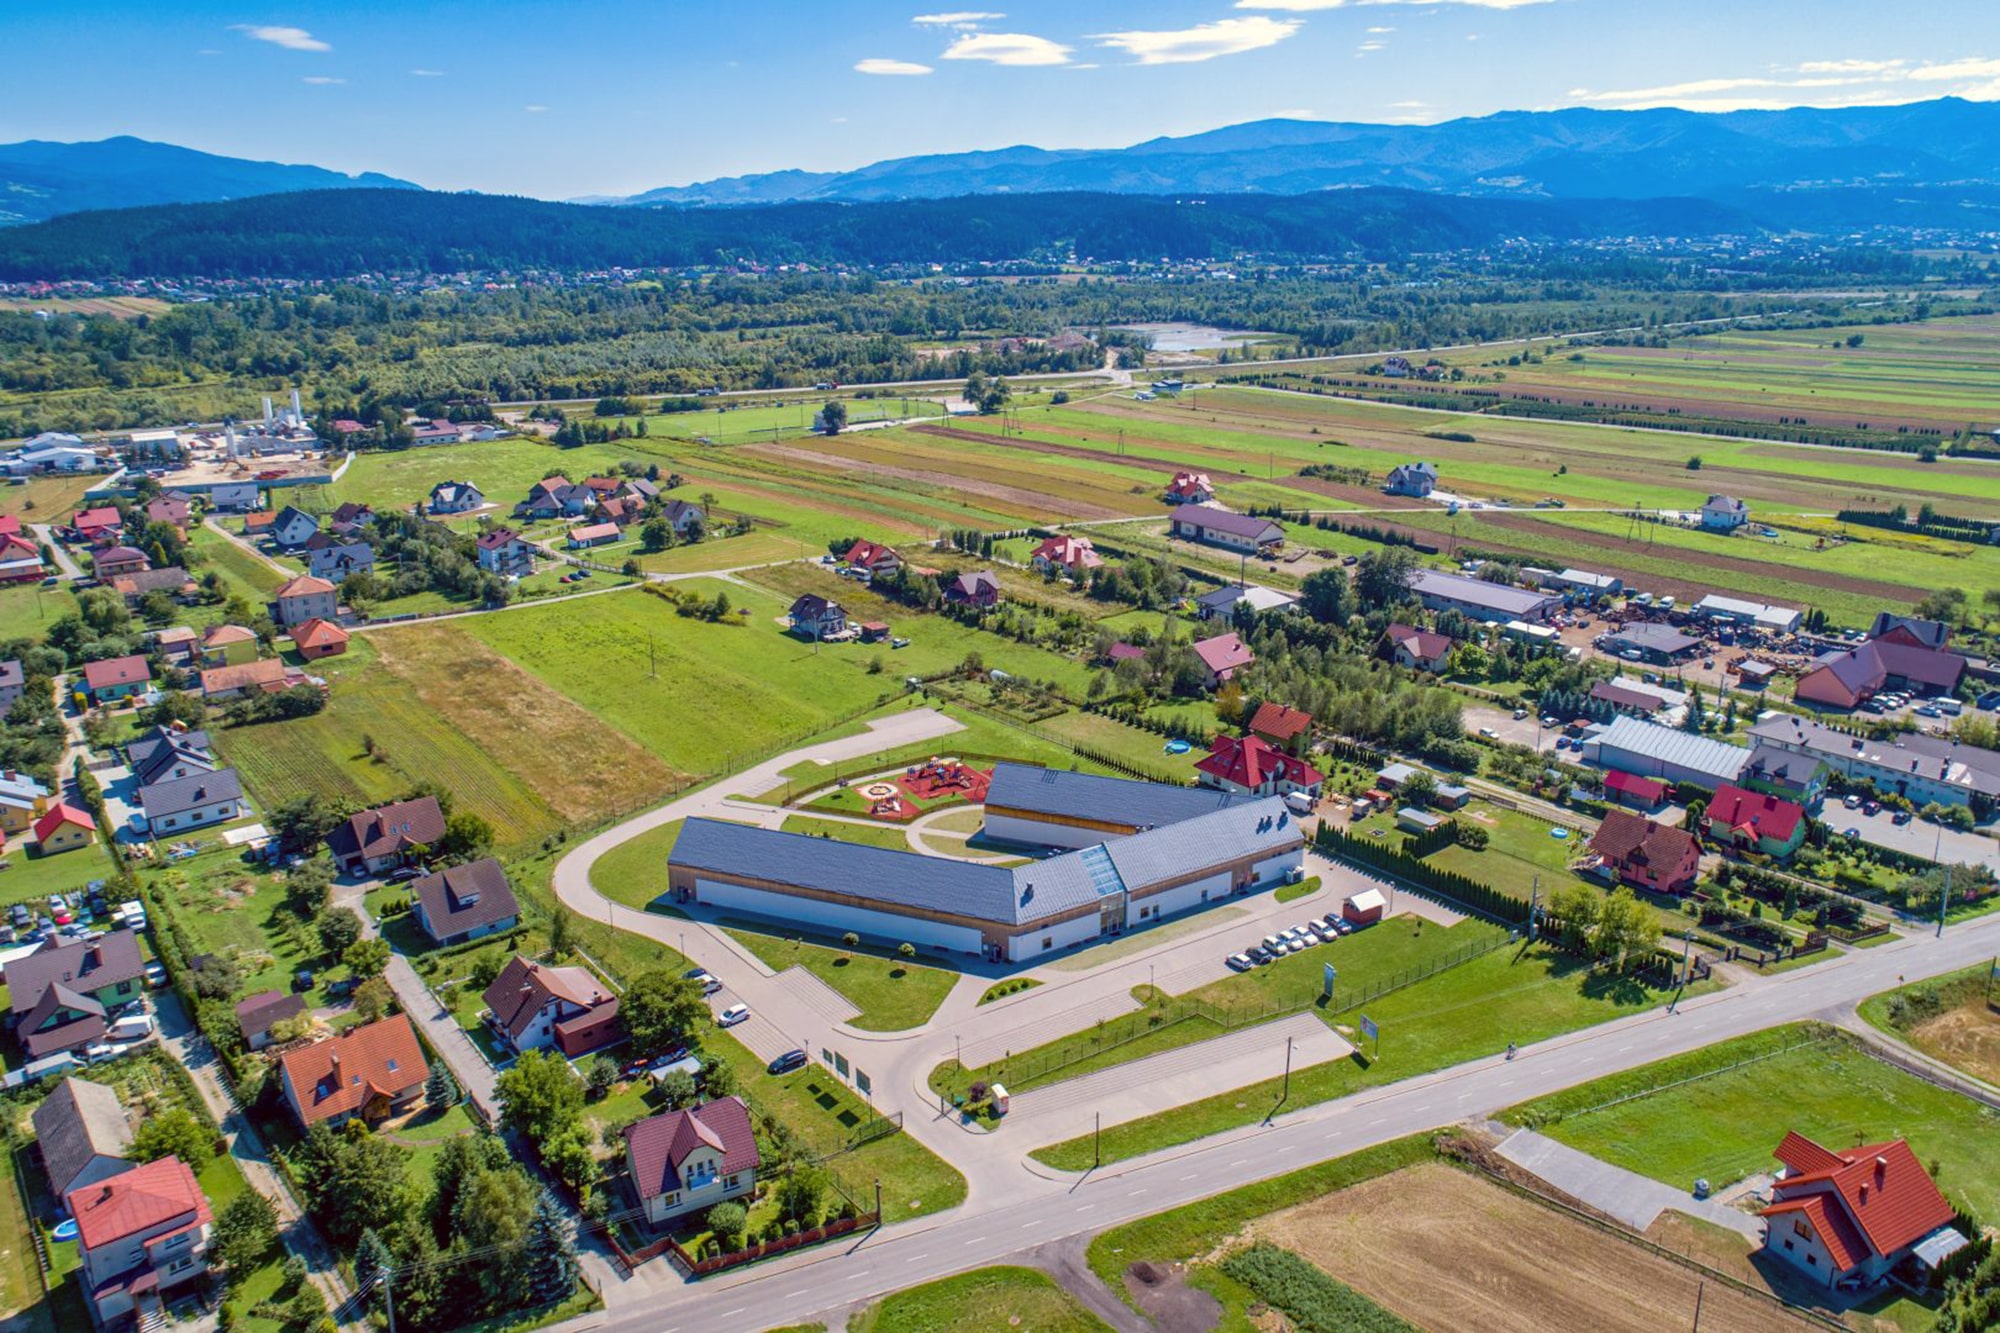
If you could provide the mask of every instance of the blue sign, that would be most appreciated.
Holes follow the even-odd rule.
[[[1364,1014],[1360,1016],[1358,1025],[1361,1034],[1379,1043],[1379,1031],[1374,1021]]]
[[[1328,963],[1324,965],[1323,981],[1324,993],[1328,998],[1332,996],[1337,976],[1337,970],[1333,964]]]

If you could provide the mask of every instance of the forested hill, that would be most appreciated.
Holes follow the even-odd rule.
[[[508,197],[384,190],[313,191],[215,203],[80,213],[0,232],[0,280],[137,277],[336,278],[360,274],[713,265],[733,262],[842,264],[971,263],[1073,254],[1098,260],[1227,258],[1247,253],[1278,257],[1365,256],[1379,258],[1484,245],[1515,237],[1568,240],[1607,236],[1683,236],[1758,230],[1741,213],[1699,200],[1498,201],[1383,189],[1335,191],[1296,197],[1224,196],[1193,200],[1078,193],[845,204],[791,204],[723,210],[626,210],[551,203]]]

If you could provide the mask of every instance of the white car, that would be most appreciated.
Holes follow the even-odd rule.
[[[1261,942],[1262,946],[1274,955],[1280,955],[1286,952],[1286,941],[1284,936],[1280,934],[1271,934],[1263,938]]]
[[[719,1026],[726,1028],[735,1026],[747,1020],[751,1014],[750,1008],[746,1005],[740,1003],[727,1007],[717,1015],[717,1022]]]
[[[1296,937],[1287,940],[1285,945],[1287,953],[1295,953],[1301,951],[1306,947],[1304,941]]]
[[[1247,953],[1236,953],[1228,956],[1226,963],[1230,969],[1239,972],[1251,971],[1255,964]]]

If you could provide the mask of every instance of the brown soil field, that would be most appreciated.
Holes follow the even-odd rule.
[[[1806,1323],[1780,1308],[1711,1279],[1703,1290],[1698,1273],[1459,1169],[1426,1163],[1261,1219],[1251,1227],[1254,1235],[1291,1250],[1405,1318],[1434,1329],[1477,1329],[1484,1333],[1545,1333],[1549,1330],[1646,1333],[1689,1325],[1700,1289],[1704,1327],[1735,1330],[1795,1330]]]
[[[2000,1013],[1991,1008],[1982,997],[1975,997],[1965,1004],[1929,1020],[1909,1033],[1911,1042],[1926,1053],[1989,1083],[2000,1084]]]

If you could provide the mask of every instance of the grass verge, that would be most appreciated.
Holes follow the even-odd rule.
[[[1045,1274],[1033,1269],[1014,1267],[992,1267],[961,1274],[900,1292],[851,1318],[847,1333],[947,1333],[952,1330],[1017,1328],[1044,1333],[1094,1333],[1108,1328]]]
[[[861,1013],[849,1021],[852,1026],[871,1031],[899,1031],[923,1025],[957,983],[958,973],[853,949],[831,947],[797,938],[783,938],[730,926],[728,933],[774,970],[801,966],[852,1002]]]

